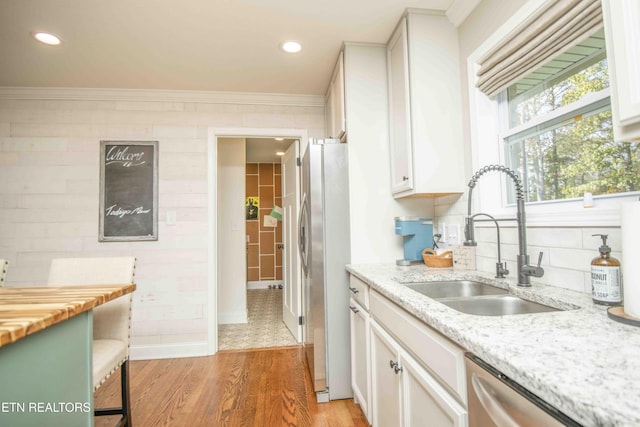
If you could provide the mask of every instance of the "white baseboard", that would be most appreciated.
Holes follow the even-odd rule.
[[[173,344],[143,345],[131,346],[130,351],[130,360],[146,360],[171,358],[194,357],[206,356],[209,355],[207,341],[199,342]]]
[[[276,286],[276,287],[283,284],[282,280],[275,280],[271,281],[248,281],[247,284],[247,289],[267,289],[271,286]]]

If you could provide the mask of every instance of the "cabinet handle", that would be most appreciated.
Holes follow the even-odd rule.
[[[390,367],[394,370],[395,374],[399,374],[398,373],[403,371],[403,368],[399,366],[399,362],[395,362],[392,360],[390,360],[389,365],[390,363]]]
[[[390,363],[390,367],[394,370],[395,374],[399,374],[398,373],[403,371],[403,368],[399,366],[399,362],[398,361],[394,362],[393,360],[390,360],[389,365]]]
[[[349,289],[350,289],[352,293],[356,294],[360,291],[358,289],[354,287],[350,287]]]
[[[353,306],[350,306],[350,308],[354,313],[358,313],[360,310],[357,308]]]
[[[402,177],[403,181],[408,181],[409,179],[409,177],[408,176],[404,176]]]

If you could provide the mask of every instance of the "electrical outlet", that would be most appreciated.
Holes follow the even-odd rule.
[[[446,240],[449,245],[456,245],[460,243],[460,225],[458,224],[448,224],[446,227],[446,236],[447,240]]]
[[[446,243],[447,241],[447,235],[446,230],[447,228],[446,223],[438,223],[438,229],[437,233],[441,235],[441,237],[439,241],[439,243]]]

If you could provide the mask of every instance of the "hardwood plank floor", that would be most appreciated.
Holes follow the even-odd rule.
[[[366,419],[352,399],[340,400],[317,404],[302,346],[252,350],[222,351],[213,356],[175,359],[166,359],[130,362],[132,417],[134,427],[152,427],[161,426],[182,427],[240,426],[255,427],[295,426],[350,427],[368,426]],[[95,393],[95,407],[115,406],[119,401],[119,374],[116,373]],[[113,426],[117,417],[96,417],[95,427]]]

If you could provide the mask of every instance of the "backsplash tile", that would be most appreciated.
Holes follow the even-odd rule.
[[[591,293],[590,263],[592,259],[598,256],[598,248],[601,244],[600,239],[592,234],[608,234],[608,244],[612,249],[612,256],[624,262],[621,250],[621,227],[527,227],[527,251],[532,264],[537,263],[538,254],[541,250],[543,254],[541,266],[546,270],[543,278],[532,278],[532,281],[589,294]],[[494,226],[483,223],[475,228],[476,252],[476,263],[479,271],[494,273],[497,260],[497,234]],[[437,230],[437,223],[460,224],[463,231],[467,208],[466,195],[437,198],[435,204],[436,215],[433,228]],[[517,227],[514,222],[500,222],[501,258],[510,271],[509,277],[515,277],[517,271],[516,260],[519,251]]]

